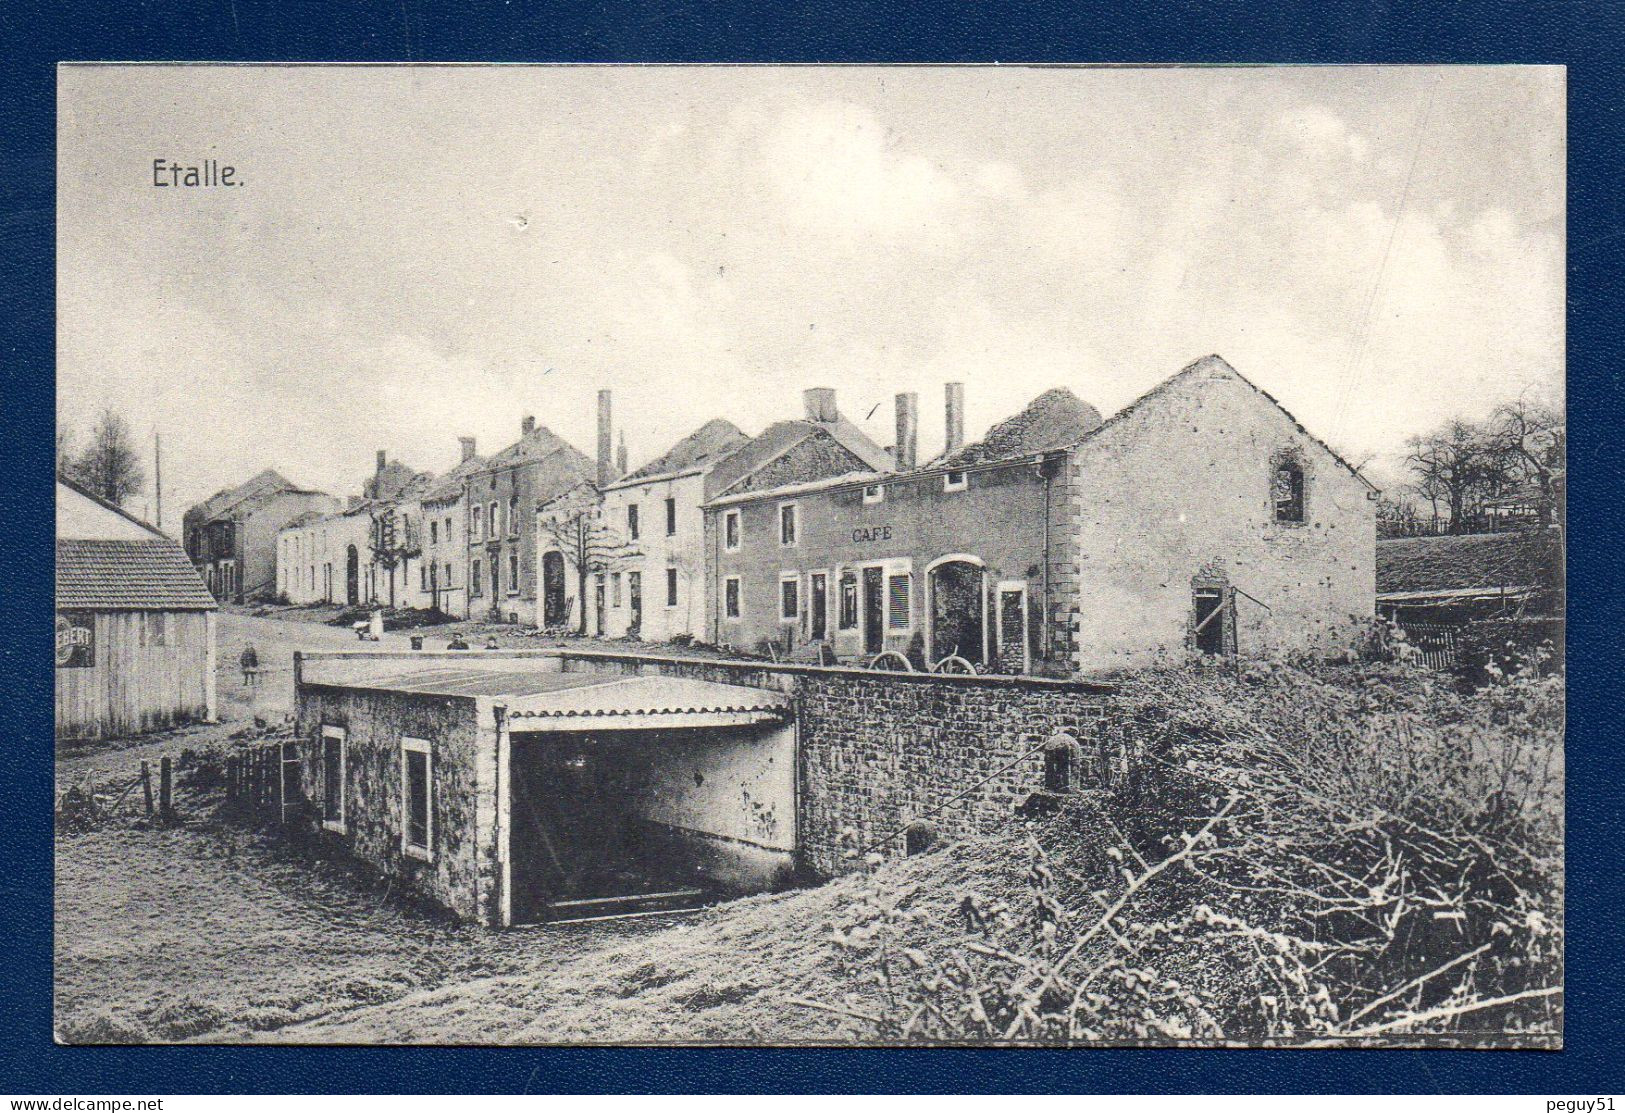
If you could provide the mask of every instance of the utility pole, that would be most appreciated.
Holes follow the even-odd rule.
[[[154,465],[156,516],[156,526],[161,532],[163,527],[162,507],[161,452],[161,442],[159,433],[155,428],[154,435]]]

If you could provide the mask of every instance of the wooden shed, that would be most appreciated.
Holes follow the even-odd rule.
[[[179,544],[145,523],[72,483],[57,481],[55,700],[57,738],[90,739],[139,733],[215,717],[215,602]]]

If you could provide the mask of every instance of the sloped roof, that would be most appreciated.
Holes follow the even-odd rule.
[[[239,485],[223,489],[193,509],[204,522],[213,521],[223,516],[247,499],[273,491],[296,489],[292,483],[273,469],[267,468]]]
[[[1555,531],[1533,530],[1501,533],[1435,536],[1379,540],[1376,545],[1377,592],[1381,594],[1556,586],[1563,557]]]
[[[775,719],[787,716],[790,702],[786,695],[775,691],[690,678],[663,676],[616,676],[607,683],[575,686],[517,697],[509,703],[509,721],[536,719],[555,727],[586,725],[601,728],[618,719],[628,728],[645,728],[658,720],[662,725],[679,726],[696,717],[732,716],[747,719]]]
[[[706,465],[713,465],[748,442],[750,438],[729,421],[718,418],[709,421],[673,445],[666,453],[644,465],[610,486],[622,486],[657,477],[682,473]]]
[[[474,456],[463,461],[433,482],[421,497],[423,502],[437,502],[456,498],[463,492],[465,479],[470,475],[483,469],[486,463],[485,457]]]
[[[949,466],[972,466],[1028,456],[1076,443],[1102,424],[1101,416],[1096,408],[1080,399],[1069,389],[1056,387],[1042,393],[1017,414],[993,426],[981,441],[966,445],[939,462]]]
[[[777,422],[727,456],[710,473],[708,485],[713,493],[722,493],[781,456],[798,444],[822,430],[874,471],[889,472],[894,470],[891,456],[858,427],[843,417],[833,422],[812,422],[798,419]]]
[[[563,439],[544,426],[537,426],[531,432],[487,459],[480,470],[489,470],[533,459],[545,458],[561,451],[569,453],[595,467],[590,459]]]
[[[59,609],[128,610],[213,610],[217,605],[180,546],[171,539],[156,536],[146,540],[58,539],[56,546],[56,604]]]
[[[57,491],[58,512],[57,517],[58,536],[78,537],[93,536],[105,539],[114,539],[151,536],[168,537],[162,531],[116,504],[99,496],[72,480],[58,475],[57,482],[59,488],[66,488],[70,494],[65,498],[62,490]],[[115,516],[115,530],[97,529],[91,534],[89,530],[79,533],[65,532],[64,513],[65,506],[76,495],[88,501],[91,514],[100,513]],[[81,520],[78,525],[90,525]]]

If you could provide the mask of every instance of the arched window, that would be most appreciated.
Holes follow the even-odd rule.
[[[1304,521],[1304,473],[1301,465],[1296,459],[1284,458],[1277,461],[1273,472],[1272,489],[1275,522],[1300,523]]]
[[[1044,790],[1051,793],[1068,793],[1073,790],[1076,771],[1075,767],[1078,745],[1072,736],[1064,732],[1059,732],[1050,738],[1044,747]]]

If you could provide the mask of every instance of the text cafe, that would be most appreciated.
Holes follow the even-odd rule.
[[[1054,615],[1046,527],[1061,455],[1047,454],[959,469],[929,467],[902,473],[842,477],[726,497],[709,504],[714,574],[709,636],[716,642],[748,650],[816,659],[821,644],[842,661],[869,661],[881,653],[903,654],[914,667],[1013,673],[1064,672],[1065,646],[1046,627],[1045,615]]]

